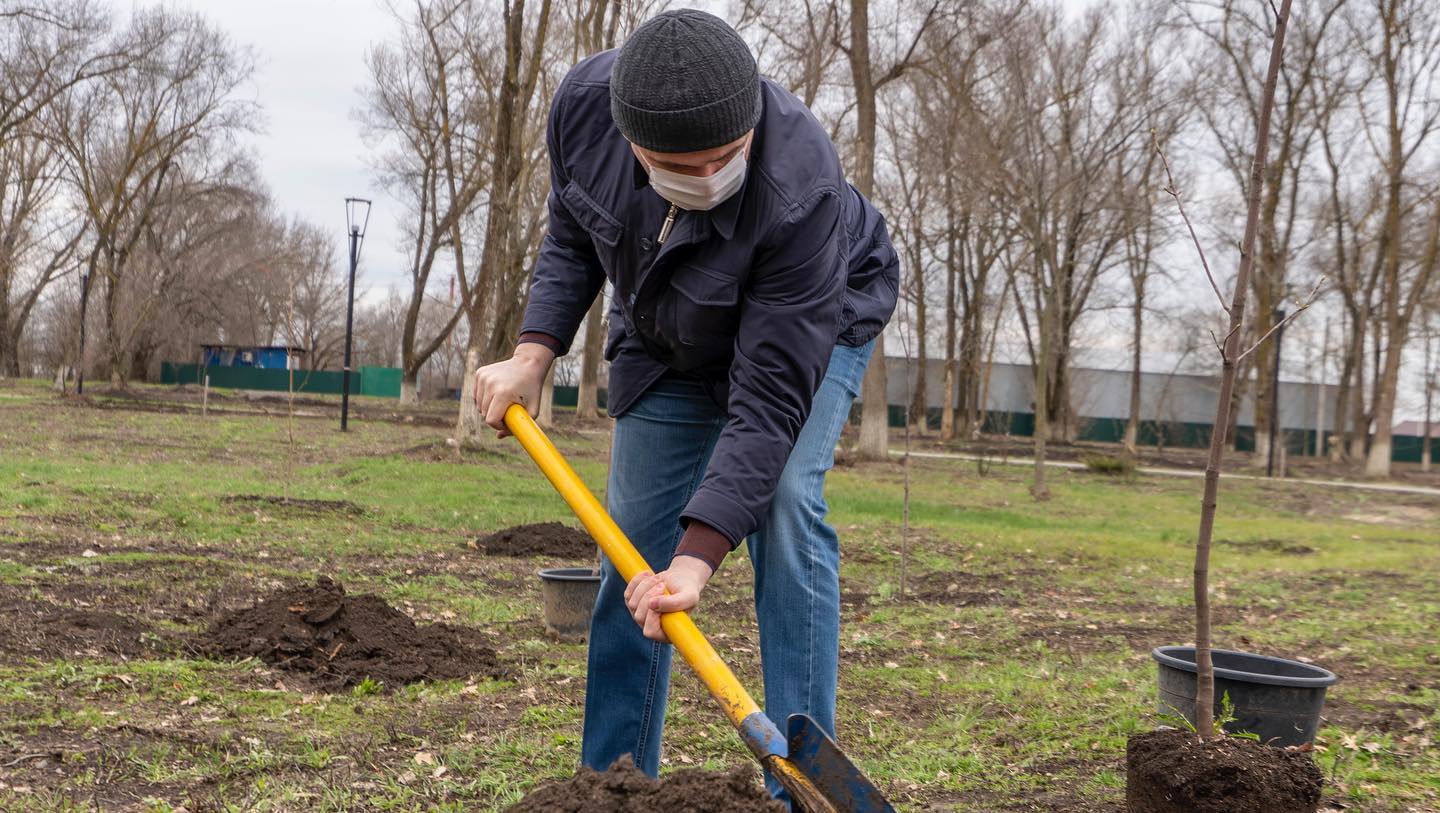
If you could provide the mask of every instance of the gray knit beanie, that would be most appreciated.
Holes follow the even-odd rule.
[[[706,150],[732,142],[754,128],[761,115],[760,81],[757,64],[750,50],[738,33],[721,19],[696,9],[667,11],[647,21],[634,31],[620,50],[611,73],[611,111],[618,128],[629,141],[645,149],[666,153]]]

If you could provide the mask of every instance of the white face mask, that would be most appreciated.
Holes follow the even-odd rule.
[[[703,177],[693,176],[650,166],[646,163],[652,188],[663,198],[682,209],[693,211],[707,211],[719,205],[736,193],[744,181],[747,169],[746,153],[749,145],[747,140],[746,146],[738,151],[726,165],[711,175]]]

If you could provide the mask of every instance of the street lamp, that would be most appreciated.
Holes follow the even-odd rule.
[[[341,430],[348,431],[348,406],[350,390],[354,294],[355,280],[360,250],[368,223],[371,205],[371,200],[355,198],[346,198],[347,230],[349,236],[350,258],[348,287],[346,331],[343,372]]]

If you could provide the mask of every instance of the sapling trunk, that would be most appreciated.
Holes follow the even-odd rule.
[[[1222,372],[1204,482],[1201,516],[1196,546],[1193,584],[1196,615],[1196,650],[1197,684],[1194,713],[1196,730],[1203,739],[1215,736],[1214,705],[1214,672],[1211,654],[1211,618],[1209,598],[1209,559],[1217,501],[1222,454],[1227,444],[1230,407],[1236,380],[1238,362],[1248,350],[1242,352],[1240,347],[1247,293],[1250,283],[1269,139],[1270,122],[1291,0],[1282,0],[1277,16],[1257,126],[1255,155],[1250,176],[1248,208],[1239,266],[1229,309],[1229,325],[1222,344]]]

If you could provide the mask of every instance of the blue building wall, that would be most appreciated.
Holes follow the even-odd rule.
[[[223,346],[203,346],[202,366],[211,367],[231,367],[286,370],[287,349],[283,347],[245,347]]]

